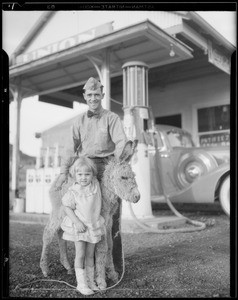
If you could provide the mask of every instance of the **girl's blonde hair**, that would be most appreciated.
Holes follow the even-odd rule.
[[[92,159],[89,158],[85,156],[79,156],[75,161],[71,167],[70,170],[71,175],[74,177],[75,177],[76,170],[81,167],[84,166],[88,167],[91,170],[93,174],[93,176],[96,176],[97,174],[97,168],[95,164]]]

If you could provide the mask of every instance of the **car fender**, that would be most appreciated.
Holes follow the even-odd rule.
[[[188,187],[178,192],[178,191],[172,193],[168,195],[169,197],[172,202],[191,203],[191,202],[196,203],[213,203],[215,199],[215,191],[217,186],[220,179],[225,173],[229,173],[230,169],[230,164],[228,163],[224,163],[208,173],[200,177],[195,181]]]

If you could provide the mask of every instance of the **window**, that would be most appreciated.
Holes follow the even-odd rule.
[[[230,146],[230,105],[221,105],[217,106],[202,108],[197,110],[198,118],[198,133],[200,146],[216,146],[220,145],[225,146]]]
[[[176,114],[178,115],[173,115],[158,117],[155,118],[155,124],[158,124],[169,125],[181,128],[182,127],[181,120],[181,114]]]
[[[163,143],[160,133],[159,132],[154,135],[155,141],[156,144],[158,148],[162,148],[164,146]]]
[[[223,106],[218,106],[199,109],[198,110],[198,131],[201,132],[214,131],[225,130],[230,129],[230,105],[221,105]]]
[[[174,147],[179,147],[190,148],[194,146],[194,144],[190,136],[190,135],[187,134],[182,132],[179,132],[175,130],[171,130],[167,131],[167,136],[169,140],[171,146]]]

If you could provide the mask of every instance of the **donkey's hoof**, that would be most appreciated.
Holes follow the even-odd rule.
[[[42,272],[45,278],[46,277],[47,277],[49,270],[47,267],[40,266]]]
[[[113,272],[108,272],[107,277],[108,275],[108,278],[112,280],[114,282],[118,282],[119,280],[119,274],[115,271],[111,271]]]
[[[73,275],[74,274],[75,274],[74,268],[73,270],[72,268],[67,270],[67,274]]]
[[[42,271],[44,277],[47,277],[48,276],[48,272],[44,271]]]
[[[100,290],[105,290],[107,287],[106,281],[102,279],[98,279],[100,280],[97,280],[97,285]]]
[[[100,285],[98,286],[99,290],[104,291],[102,290],[106,290],[107,286],[106,283],[105,285]]]

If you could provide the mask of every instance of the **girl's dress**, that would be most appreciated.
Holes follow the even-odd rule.
[[[70,187],[62,199],[62,204],[71,208],[79,219],[79,220],[83,222],[86,227],[86,231],[82,233],[77,230],[74,224],[71,220],[67,215],[64,218],[61,227],[64,231],[62,238],[66,240],[73,241],[84,241],[92,243],[96,243],[100,241],[102,236],[105,232],[104,218],[100,215],[102,202],[101,197],[101,192],[98,180],[95,177],[87,187],[83,187],[76,182]]]

